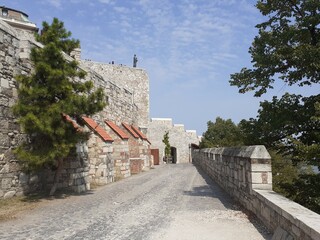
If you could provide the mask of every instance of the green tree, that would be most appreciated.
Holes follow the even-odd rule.
[[[244,68],[238,73],[232,74],[230,82],[232,86],[237,86],[240,93],[255,90],[255,96],[260,96],[267,91],[268,88],[272,88],[276,78],[280,79],[289,85],[298,84],[299,86],[308,85],[320,82],[320,66],[319,62],[320,56],[320,0],[258,0],[256,6],[264,16],[268,16],[268,20],[256,26],[259,30],[259,34],[255,37],[252,45],[249,50],[252,58],[253,69]]]
[[[98,111],[102,110],[106,103],[102,88],[93,89],[93,82],[89,81],[84,82],[80,80],[85,77],[85,72],[80,70],[76,61],[69,61],[64,57],[64,53],[70,53],[74,48],[79,46],[79,40],[70,39],[71,33],[65,30],[63,22],[55,18],[50,26],[47,22],[43,22],[43,29],[40,35],[36,34],[36,39],[45,45],[43,48],[33,48],[30,57],[34,67],[34,71],[29,75],[21,75],[16,77],[18,84],[18,101],[13,108],[14,113],[18,118],[21,125],[28,136],[28,140],[19,146],[15,151],[23,166],[30,171],[37,170],[46,167],[50,167],[55,170],[54,184],[50,192],[50,196],[55,192],[62,168],[63,162],[67,160],[67,156],[71,153],[77,143],[87,138],[87,136],[84,132],[78,131],[69,122],[65,121],[63,115],[66,114],[74,118],[79,120],[82,115],[91,115]]]
[[[240,146],[243,145],[242,136],[239,127],[235,124],[233,123],[231,119],[229,119],[225,120],[219,117],[217,117],[215,122],[209,121],[207,123],[207,130],[203,135],[203,137],[200,143],[200,148],[224,147],[236,146]]]
[[[320,0],[258,0],[256,6],[262,14],[267,17],[266,21],[256,26],[259,30],[259,34],[255,38],[249,52],[252,58],[252,68],[243,68],[240,72],[231,75],[230,85],[238,87],[240,93],[255,91],[255,96],[260,96],[272,88],[277,79],[288,85],[296,85],[300,86],[320,84],[320,66],[319,62],[320,52]],[[272,171],[286,174],[275,175],[275,190],[315,211],[319,212],[319,186],[315,183],[320,175],[302,172],[301,164],[315,164],[319,166],[320,146],[320,124],[319,117],[320,95],[305,97],[298,95],[285,94],[281,99],[274,97],[271,102],[266,101],[262,103],[257,119],[244,120],[239,124],[246,144],[252,142],[266,145],[269,150],[274,150],[281,158],[275,157],[276,168]],[[284,168],[280,169],[281,161]]]
[[[166,131],[163,137],[163,140],[162,141],[165,145],[165,157],[170,157],[171,155],[171,146],[169,140],[169,131]]]
[[[242,120],[239,125],[242,132],[245,145],[262,144],[268,148],[283,154],[291,156],[292,160],[297,162],[302,161],[309,163],[307,164],[319,165],[320,155],[320,150],[319,146],[320,142],[320,119],[316,117],[318,111],[316,106],[320,99],[320,95],[307,97],[303,97],[300,95],[286,94],[279,99],[274,96],[271,102],[265,101],[260,103],[257,119]]]

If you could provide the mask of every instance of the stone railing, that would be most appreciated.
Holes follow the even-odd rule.
[[[320,239],[320,215],[315,213],[292,201],[272,191],[271,157],[264,146],[247,146],[249,147],[226,148],[217,148],[197,150],[193,150],[192,154],[193,162],[200,167],[227,192],[247,209],[255,214],[265,225],[270,231],[274,232],[274,239],[302,239],[300,240]]]

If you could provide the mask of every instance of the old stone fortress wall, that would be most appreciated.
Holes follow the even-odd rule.
[[[226,191],[245,207],[259,217],[268,228],[275,233],[273,239],[320,239],[320,216],[313,212],[279,195],[272,191],[271,157],[263,146],[256,146],[233,148],[224,148],[192,150],[192,146],[199,143],[196,132],[185,130],[183,124],[174,124],[170,118],[153,118],[149,121],[149,80],[146,72],[142,69],[88,61],[80,59],[80,50],[73,53],[73,57],[79,60],[81,68],[87,72],[87,80],[92,79],[96,86],[103,87],[109,104],[104,110],[92,117],[84,119],[86,123],[86,130],[93,132],[88,142],[78,144],[76,156],[72,156],[65,164],[59,188],[66,188],[79,192],[90,189],[92,184],[106,184],[142,171],[152,167],[153,160],[158,159],[161,165],[164,153],[163,135],[168,131],[174,163],[193,162],[198,165]],[[16,147],[25,137],[19,125],[10,110],[17,99],[17,84],[13,76],[20,74],[28,74],[33,70],[28,56],[32,47],[42,47],[32,38],[32,32],[36,29],[35,25],[28,22],[24,24],[22,30],[20,22],[15,22],[10,25],[1,19],[1,6],[0,8],[0,185],[0,198],[5,198],[23,194],[51,184],[53,175],[50,171],[33,174],[29,174],[22,172],[17,161],[12,153],[12,149]],[[66,118],[69,122],[73,120]]]
[[[91,131],[92,133],[88,142],[79,144],[77,148],[77,156],[70,156],[69,161],[65,161],[64,169],[58,188],[67,188],[77,192],[87,191],[92,184],[105,184],[128,177],[132,174],[147,170],[153,165],[153,157],[150,149],[159,149],[160,159],[159,164],[163,164],[162,159],[164,148],[162,141],[165,129],[160,121],[158,131],[154,121],[149,121],[149,79],[145,70],[126,66],[102,63],[86,60],[81,60],[81,50],[77,49],[69,56],[64,56],[71,60],[76,59],[81,63],[79,67],[87,72],[86,80],[93,80],[95,87],[103,87],[108,105],[99,113],[89,118],[84,118],[86,125],[86,131]],[[43,47],[33,39],[33,32],[37,29],[35,25],[29,22],[20,22],[16,17],[12,23],[9,19],[1,18],[1,7],[0,9],[0,108],[0,198],[6,198],[30,192],[45,187],[49,187],[53,180],[53,173],[49,170],[35,174],[29,174],[22,172],[18,163],[12,151],[25,137],[12,113],[11,108],[17,99],[17,83],[13,77],[19,74],[28,74],[33,70],[29,57],[32,47]],[[181,129],[177,132],[171,121],[172,135],[172,144],[176,147],[175,151],[180,157],[178,162],[190,162],[189,142],[200,143],[194,130],[190,141],[186,136],[191,134]],[[12,14],[24,14],[24,13],[10,9],[5,9]],[[150,129],[154,129],[155,133],[150,133]]]

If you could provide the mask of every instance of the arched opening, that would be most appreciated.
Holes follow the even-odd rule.
[[[176,164],[177,162],[177,149],[175,147],[171,147],[171,151],[172,163]]]

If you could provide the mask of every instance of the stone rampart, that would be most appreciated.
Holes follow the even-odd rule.
[[[252,212],[273,232],[280,232],[276,229],[282,228],[289,237],[284,239],[295,239],[303,240],[320,239],[320,215],[319,215],[292,201],[272,191],[271,157],[264,146],[248,146],[250,147],[226,148],[219,148],[196,150],[192,151],[193,162],[200,167],[228,193],[239,202],[247,209]]]

